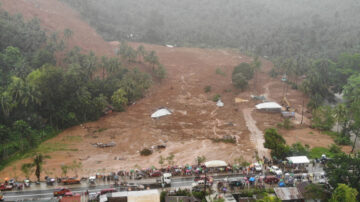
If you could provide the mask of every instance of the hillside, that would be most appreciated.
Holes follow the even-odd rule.
[[[257,101],[251,100],[250,95],[255,94],[265,94],[269,99],[281,102],[283,85],[280,79],[271,79],[267,73],[272,67],[271,62],[262,59],[263,67],[258,76],[257,93],[254,88],[253,81],[250,81],[249,88],[243,92],[236,90],[231,83],[231,74],[233,67],[242,62],[251,62],[252,58],[240,54],[232,50],[217,50],[179,47],[171,48],[164,46],[144,44],[146,50],[155,50],[159,57],[160,61],[167,69],[168,77],[160,83],[154,80],[154,86],[150,89],[145,98],[128,107],[125,112],[108,114],[97,121],[70,128],[64,131],[56,137],[44,143],[39,147],[38,151],[47,152],[51,157],[44,166],[46,170],[56,176],[60,176],[62,164],[69,164],[75,160],[82,162],[83,168],[79,173],[86,176],[98,172],[106,172],[137,167],[159,166],[159,158],[174,154],[174,160],[177,165],[193,164],[196,157],[204,155],[208,160],[221,159],[232,163],[237,158],[241,157],[248,161],[253,161],[255,157],[255,151],[259,151],[260,156],[268,156],[268,151],[262,147],[262,131],[266,128],[273,126],[282,121],[280,114],[265,114],[253,110]],[[53,0],[20,1],[1,0],[2,7],[12,13],[21,12],[27,20],[32,17],[38,17],[43,25],[47,30],[61,32],[68,27],[75,33],[69,42],[69,46],[78,46],[87,51],[91,50],[100,55],[112,55],[119,42],[106,42],[86,23],[80,19],[79,14],[61,2]],[[286,139],[291,142],[302,141],[302,135],[308,136],[310,131],[305,134],[301,132],[308,122],[306,118],[304,126],[298,126],[299,118],[294,121],[298,129],[284,131]],[[307,103],[307,98],[299,91],[288,89],[288,99],[297,112],[301,111],[303,100]],[[307,142],[311,147],[318,146],[326,146],[333,142],[331,138],[316,132],[312,142]],[[149,157],[140,156],[139,150],[162,144],[167,145],[165,150],[157,151]],[[151,119],[150,115],[160,107],[166,107],[172,111],[172,115],[158,119]],[[0,178],[7,177],[11,174],[13,166],[19,167],[30,159],[24,159],[13,164],[0,172]],[[236,140],[235,144],[230,143],[216,142],[212,139],[220,139],[225,136],[233,136]],[[215,94],[220,94],[225,106],[219,109],[212,99]],[[117,146],[106,148],[97,148],[92,144],[114,142]],[[246,99],[250,102],[240,103],[234,103],[235,98]],[[211,86],[211,92],[205,94],[204,86]],[[144,71],[148,71],[144,65],[135,64]],[[215,73],[219,68],[225,75]],[[136,48],[141,44],[129,43]],[[293,133],[299,138],[294,141]]]

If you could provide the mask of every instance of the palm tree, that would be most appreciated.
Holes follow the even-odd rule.
[[[155,65],[158,64],[159,64],[158,57],[159,56],[157,56],[155,51],[151,51],[147,56],[146,54],[145,61],[151,64],[152,65],[152,69],[154,72]]]
[[[42,167],[45,162],[44,160],[47,158],[50,158],[50,156],[44,155],[40,153],[39,153],[35,154],[35,155],[33,159],[33,164],[35,167],[35,174],[39,183],[40,180],[40,177],[42,169]]]
[[[139,57],[139,61],[140,63],[143,59],[144,61],[145,54],[146,56],[146,51],[143,45],[139,45],[141,46],[138,46],[137,51],[136,49],[137,55]]]
[[[105,73],[105,69],[107,69],[109,65],[109,60],[106,56],[102,56],[101,60],[102,72],[102,78],[104,81]]]
[[[260,61],[258,56],[256,56],[251,64],[251,66],[254,70],[255,74],[255,78],[254,85],[255,91],[257,91],[257,86],[256,88],[257,80],[257,75],[258,71],[262,70],[261,69],[261,65],[262,67],[261,61]]]
[[[71,29],[67,28],[64,30],[64,36],[65,40],[69,40],[72,36],[73,35],[73,31]]]

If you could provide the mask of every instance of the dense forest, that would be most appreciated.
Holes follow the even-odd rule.
[[[130,40],[161,44],[166,43],[181,45],[220,47],[227,47],[238,48],[243,51],[250,51],[259,55],[293,57],[298,55],[316,57],[328,57],[332,59],[342,52],[360,50],[360,24],[358,20],[360,16],[360,1],[348,0],[340,1],[332,0],[321,0],[317,1],[305,0],[299,1],[277,0],[272,1],[266,0],[251,1],[247,0],[231,0],[221,1],[201,0],[197,1],[185,0],[181,1],[171,0],[160,0],[154,1],[138,0],[134,1],[128,0],[119,1],[115,0],[100,1],[94,0],[62,0],[74,7],[101,33],[106,40]]]
[[[25,153],[30,151],[43,141],[55,135],[61,130],[84,122],[98,119],[108,109],[122,111],[129,104],[142,97],[153,81],[152,76],[158,80],[165,77],[165,68],[159,63],[155,51],[147,52],[142,45],[135,51],[124,42],[120,44],[118,56],[112,58],[104,57],[100,58],[93,53],[85,53],[79,48],[70,49],[66,47],[66,42],[73,34],[71,30],[67,29],[62,33],[46,33],[40,26],[39,20],[35,19],[25,22],[21,15],[12,15],[0,9],[0,11],[0,74],[0,169],[11,160],[19,158]],[[154,70],[150,75],[136,68],[139,63],[146,63]]]

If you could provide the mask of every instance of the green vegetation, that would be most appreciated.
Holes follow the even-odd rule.
[[[329,148],[320,147],[316,147],[312,148],[309,152],[309,157],[314,159],[317,158],[321,158],[321,155],[324,154],[328,157],[332,158],[333,157],[338,154],[342,153],[341,148],[338,146],[334,144],[333,144],[329,146]]]
[[[72,37],[73,33],[70,29],[64,30],[63,37],[51,33],[47,34],[40,27],[39,21],[35,19],[25,22],[20,15],[13,16],[0,9],[0,29],[5,31],[0,33],[0,140],[0,169],[10,162],[31,155],[35,152],[46,153],[61,150],[75,151],[64,145],[52,145],[46,144],[34,150],[42,142],[54,136],[61,130],[81,123],[98,119],[102,115],[106,106],[113,105],[115,109],[120,111],[125,110],[126,106],[143,97],[152,82],[151,76],[140,71],[136,68],[128,69],[125,65],[129,63],[141,62],[141,59],[151,65],[155,77],[161,80],[166,76],[166,69],[159,63],[155,52],[147,53],[143,47],[139,47],[136,51],[123,42],[120,46],[119,54],[120,58],[97,57],[94,53],[83,53],[78,46],[69,51],[65,51],[65,41],[59,38],[67,40]],[[55,57],[55,53],[60,53],[65,57],[57,61]],[[71,137],[73,141],[79,141],[79,137]],[[101,76],[97,76],[96,72],[102,72]],[[63,64],[57,67],[56,64]]]
[[[195,161],[198,166],[205,162],[206,161],[206,157],[204,156],[197,156],[195,160]]]
[[[355,189],[348,186],[344,184],[339,184],[337,188],[334,191],[330,200],[328,201],[333,202],[356,202],[357,200],[358,191]]]
[[[207,93],[211,92],[211,87],[212,86],[208,85],[204,87],[204,92]]]
[[[264,139],[265,137],[264,147],[270,149],[272,158],[279,159],[284,159],[290,152],[290,147],[286,145],[286,142],[284,138],[279,134],[278,133],[276,129],[272,128],[268,129],[266,129],[265,132]]]
[[[332,110],[330,106],[321,106],[314,110],[312,114],[313,114],[312,124],[311,126],[318,129],[327,131],[331,130],[335,122],[333,115]]]
[[[153,153],[152,150],[145,148],[144,149],[140,151],[140,155],[144,156],[148,156],[152,154]]]
[[[291,122],[289,118],[285,118],[283,122],[282,123],[278,123],[277,126],[277,127],[286,129],[288,130],[294,128],[294,127]]]
[[[217,94],[213,96],[212,101],[217,102],[220,98],[221,100],[221,95]]]
[[[216,72],[215,70],[216,74],[223,76],[226,76],[225,72],[223,72],[220,68],[216,68]]]

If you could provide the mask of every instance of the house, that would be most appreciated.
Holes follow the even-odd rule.
[[[156,202],[160,201],[160,194],[158,190],[145,190],[143,191],[133,191],[121,192],[117,192],[109,193],[105,195],[101,195],[99,201],[102,202],[107,202],[105,201],[112,202],[123,202],[121,201],[128,202]]]
[[[201,202],[201,200],[194,198],[196,197],[184,196],[166,196],[165,198],[165,202]]]
[[[274,102],[266,102],[259,104],[255,106],[257,110],[269,112],[279,112],[280,114],[282,107],[278,103]]]
[[[305,201],[303,196],[302,195],[298,190],[296,187],[277,187],[279,188],[274,188],[275,193],[278,198],[282,201],[289,202],[303,202]]]

